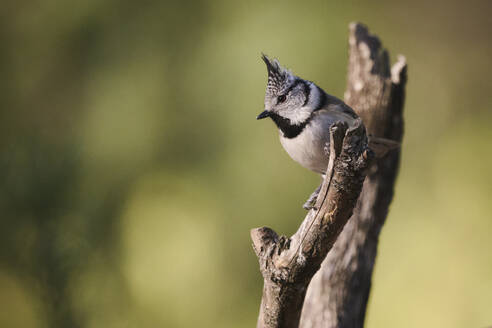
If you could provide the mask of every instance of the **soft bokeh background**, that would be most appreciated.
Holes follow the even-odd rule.
[[[262,108],[266,72],[259,53],[275,56],[302,77],[316,81],[331,94],[343,97],[347,59],[347,28],[349,21],[362,21],[380,36],[393,57],[405,53],[410,67],[405,110],[406,128],[401,169],[391,213],[382,233],[366,327],[484,327],[492,324],[492,136],[491,87],[492,29],[490,1],[275,1],[122,1],[106,0],[70,1],[4,1],[0,10],[0,254],[0,327],[254,327],[263,283],[250,245],[249,228],[267,225],[284,234],[292,234],[305,214],[300,206],[317,184],[319,178],[291,161],[281,148],[272,122],[254,120]]]

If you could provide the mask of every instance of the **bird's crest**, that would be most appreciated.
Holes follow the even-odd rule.
[[[267,67],[268,75],[268,80],[267,89],[273,90],[277,90],[281,89],[287,85],[294,77],[291,71],[281,66],[277,59],[272,60],[262,53],[262,59],[265,63]]]

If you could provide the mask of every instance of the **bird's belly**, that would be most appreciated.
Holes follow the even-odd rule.
[[[280,136],[281,144],[292,159],[300,164],[304,167],[321,174],[325,173],[328,163],[328,155],[325,154],[324,148],[329,139],[326,140],[314,131],[307,128],[296,137],[291,139]]]

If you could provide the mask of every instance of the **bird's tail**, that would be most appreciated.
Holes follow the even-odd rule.
[[[394,149],[396,149],[400,147],[400,143],[396,141],[384,138],[376,137],[372,136],[368,136],[368,143],[369,147],[375,154],[377,158],[379,158],[383,157],[390,151]]]

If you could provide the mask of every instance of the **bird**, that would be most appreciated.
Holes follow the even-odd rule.
[[[349,128],[353,127],[360,119],[354,110],[340,99],[327,93],[314,82],[300,78],[281,65],[277,59],[271,59],[263,53],[261,57],[266,65],[268,77],[264,101],[264,110],[257,116],[257,120],[269,118],[274,122],[279,131],[280,143],[291,158],[302,166],[321,175],[323,179],[328,165],[329,156],[328,152],[330,137],[330,127],[337,122],[346,122]],[[387,139],[368,136],[368,147],[377,148],[376,157],[382,157],[390,150],[398,147],[399,143]],[[313,208],[320,189],[321,184],[309,198],[303,206],[307,210]]]

